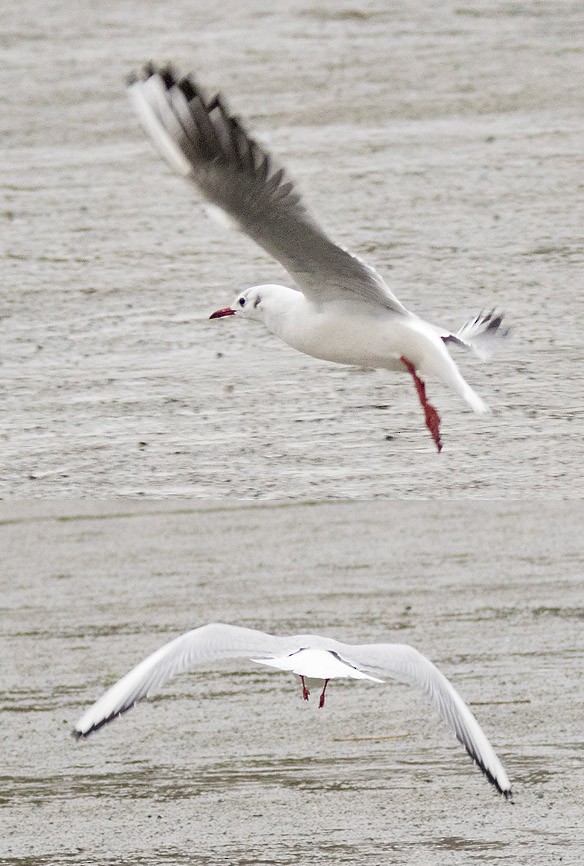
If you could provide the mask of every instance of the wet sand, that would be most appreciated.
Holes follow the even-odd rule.
[[[584,851],[582,753],[582,509],[553,505],[374,503],[225,505],[184,503],[178,508],[170,503],[66,506],[45,504],[0,507],[0,535],[4,671],[0,696],[3,723],[2,822],[0,861],[5,866],[32,864],[417,864],[514,864],[579,866]],[[457,742],[412,689],[396,684],[331,682],[324,710],[303,702],[295,678],[244,662],[204,668],[171,681],[158,695],[82,743],[73,742],[69,731],[85,707],[146,654],[188,628],[218,619],[282,633],[319,632],[352,642],[389,640],[410,643],[432,658],[460,690],[492,741],[512,780],[515,803],[505,802],[472,765]]]
[[[0,158],[2,297],[0,311],[0,496],[104,496],[282,498],[581,497],[582,488],[582,151],[584,9],[579,3],[344,3],[288,3],[285,11],[260,0],[215,6],[198,2],[40,3],[35,0],[3,10],[4,73],[0,93],[5,150]],[[337,367],[295,353],[251,323],[207,320],[245,285],[288,278],[275,263],[237,233],[222,230],[206,218],[196,194],[162,164],[138,128],[124,94],[124,77],[150,58],[173,59],[182,69],[194,69],[209,87],[218,87],[292,170],[314,211],[335,236],[378,267],[403,302],[420,314],[454,329],[483,307],[500,306],[514,327],[514,339],[491,365],[460,355],[462,372],[494,411],[479,419],[440,383],[428,382],[429,394],[443,416],[445,452],[436,456],[411,383],[405,376]]]

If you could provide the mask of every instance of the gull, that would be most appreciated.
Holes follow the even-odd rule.
[[[212,623],[190,630],[164,645],[141,662],[115,684],[83,714],[74,726],[73,735],[77,739],[86,737],[130,709],[139,701],[156,691],[173,676],[203,664],[228,659],[244,659],[284,671],[290,671],[300,677],[304,701],[309,699],[312,680],[323,681],[319,702],[320,709],[324,706],[326,689],[330,679],[341,678],[361,679],[382,683],[388,677],[413,686],[423,692],[487,778],[506,799],[511,799],[510,783],[506,772],[479,724],[454,687],[431,661],[411,646],[385,643],[362,645],[349,645],[318,635],[276,636],[257,630],[228,624]]]
[[[234,315],[259,321],[291,347],[313,357],[340,364],[407,372],[412,375],[427,425],[439,452],[442,447],[439,413],[427,398],[423,377],[434,376],[455,390],[477,414],[489,409],[462,376],[446,347],[448,343],[473,352],[486,360],[508,331],[501,327],[502,315],[492,311],[469,320],[455,333],[433,325],[407,310],[373,268],[330,238],[308,210],[287,170],[247,132],[240,119],[232,114],[220,94],[208,98],[192,76],[180,77],[168,66],[158,68],[150,63],[129,79],[128,94],[145,131],[170,166],[195,185],[215,216],[240,230],[281,263],[295,282],[295,287],[271,284],[253,286],[239,293],[233,303],[212,313],[211,320]]]

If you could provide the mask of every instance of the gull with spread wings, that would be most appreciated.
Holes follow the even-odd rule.
[[[109,689],[75,724],[73,735],[78,739],[89,735],[133,707],[137,702],[158,690],[169,679],[196,666],[227,659],[245,659],[274,668],[295,673],[301,679],[303,699],[309,700],[311,680],[323,681],[318,707],[324,707],[326,690],[329,680],[336,678],[362,679],[382,683],[388,677],[418,688],[434,706],[444,721],[449,725],[468,754],[498,791],[507,799],[511,799],[511,787],[507,773],[479,724],[454,687],[432,662],[414,648],[404,644],[386,644],[348,645],[330,638],[314,635],[276,636],[257,630],[228,624],[212,623],[186,632],[163,646],[145,659]]]
[[[476,413],[485,413],[489,408],[464,379],[445,344],[455,345],[486,360],[507,332],[502,326],[502,316],[494,311],[476,316],[455,332],[432,325],[406,309],[375,270],[351,252],[333,241],[309,212],[288,173],[247,131],[218,94],[209,99],[191,76],[179,77],[170,66],[158,68],[148,63],[140,75],[129,79],[129,94],[140,121],[160,153],[175,170],[194,183],[205,200],[231,224],[240,229],[283,265],[295,282],[295,287],[271,284],[254,286],[240,293],[231,305],[213,312],[211,319],[236,315],[257,320],[293,348],[314,357],[342,364],[407,372],[412,375],[428,427],[439,452],[442,448],[439,414],[426,396],[424,377],[434,376],[455,390]]]

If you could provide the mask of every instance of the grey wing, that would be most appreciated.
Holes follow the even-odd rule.
[[[200,664],[230,658],[268,657],[284,650],[290,645],[290,639],[276,637],[256,630],[224,624],[209,624],[190,631],[167,643],[136,666],[113,686],[81,716],[75,725],[73,734],[76,738],[85,737],[134,706],[139,701],[155,691],[171,678]]]
[[[401,644],[375,644],[359,646],[343,646],[339,653],[365,672],[382,678],[386,676],[419,688],[432,703],[446,723],[450,726],[470,756],[490,781],[505,798],[511,798],[510,783],[506,772],[480,725],[453,686],[431,661],[412,647]]]
[[[139,119],[161,154],[176,171],[194,182],[206,200],[221,210],[227,218],[282,264],[309,298],[316,303],[348,296],[399,313],[407,312],[377,272],[357,257],[331,240],[307,211],[293,181],[268,152],[254,140],[218,95],[209,100],[190,76],[178,79],[170,68],[158,69],[148,64],[139,78],[131,78],[129,86],[129,94]]]

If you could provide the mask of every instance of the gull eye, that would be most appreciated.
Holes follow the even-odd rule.
[[[239,300],[239,304],[242,308],[245,306],[246,300],[243,296]]]

